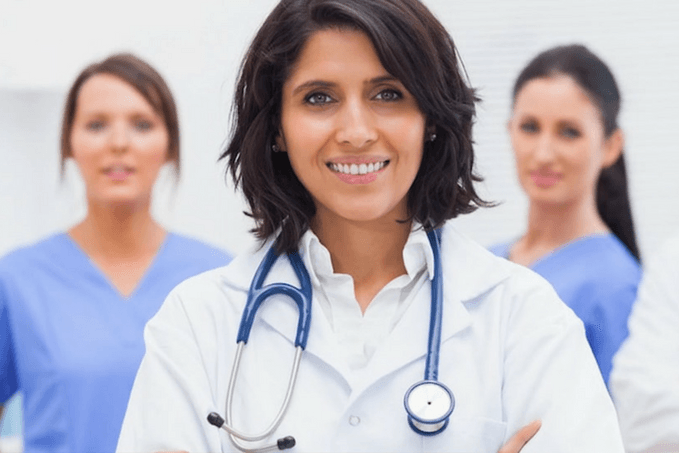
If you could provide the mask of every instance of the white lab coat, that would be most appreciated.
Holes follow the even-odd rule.
[[[298,444],[291,452],[495,452],[514,432],[534,419],[542,419],[543,427],[521,453],[548,452],[623,452],[615,411],[584,335],[582,323],[558,298],[549,284],[533,272],[496,257],[446,225],[442,238],[442,263],[444,278],[444,305],[439,378],[454,392],[457,403],[447,429],[439,435],[427,437],[414,433],[408,426],[402,398],[409,387],[423,378],[430,308],[430,285],[426,285],[362,372],[351,372],[338,350],[334,333],[318,306],[314,307],[309,340],[290,407],[273,439],[293,434]],[[192,453],[234,451],[226,433],[208,424],[205,417],[212,411],[224,414],[226,393],[236,345],[235,338],[250,281],[268,247],[236,258],[229,266],[194,277],[177,287],[145,330],[147,350],[136,379],[118,445],[119,453],[184,449]],[[262,305],[242,361],[233,409],[235,426],[253,434],[267,428],[280,406],[291,364],[297,319],[296,307],[283,297],[274,297]],[[298,285],[287,259],[279,259],[266,282],[284,281]]]
[[[657,445],[674,444],[669,450],[659,448],[653,451],[679,451],[679,235],[666,244],[658,254],[647,265],[629,321],[629,336],[614,358],[610,386],[618,411],[621,429],[626,450],[631,453],[641,452]]]

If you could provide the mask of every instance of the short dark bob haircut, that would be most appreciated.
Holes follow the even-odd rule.
[[[272,153],[272,146],[280,128],[282,88],[308,38],[317,31],[332,28],[358,30],[369,37],[384,68],[401,82],[415,98],[427,121],[427,130],[436,133],[436,140],[426,142],[420,168],[408,194],[409,220],[417,220],[428,230],[440,227],[447,220],[489,204],[477,195],[473,183],[482,179],[474,173],[472,126],[475,114],[476,93],[468,84],[452,38],[430,11],[419,0],[282,0],[268,16],[254,38],[241,66],[234,102],[232,135],[221,157],[228,160],[228,167],[237,187],[241,186],[256,225],[253,231],[260,242],[270,238],[280,229],[275,248],[280,252],[295,252],[301,237],[309,227],[316,210],[312,197],[294,174],[286,152]]]
[[[94,63],[85,68],[78,76],[68,92],[63,113],[60,144],[61,148],[61,170],[63,174],[66,159],[72,156],[71,143],[71,135],[80,91],[84,83],[93,76],[99,74],[108,74],[119,78],[130,85],[141,94],[163,120],[167,129],[169,138],[168,159],[174,163],[177,176],[179,174],[180,162],[180,140],[178,116],[175,101],[169,88],[160,74],[149,64],[134,55],[128,53],[112,54],[102,61]]]

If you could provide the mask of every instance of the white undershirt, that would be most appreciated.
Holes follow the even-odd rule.
[[[320,242],[317,236],[309,230],[302,236],[300,251],[303,256],[309,253],[311,266],[309,270],[314,292],[314,296],[336,335],[341,352],[352,370],[357,371],[365,367],[380,346],[398,323],[422,286],[433,277],[433,256],[426,232],[415,223],[403,251],[404,262],[407,273],[396,278],[380,289],[363,314],[355,296],[353,279],[350,275],[334,273],[329,251]]]

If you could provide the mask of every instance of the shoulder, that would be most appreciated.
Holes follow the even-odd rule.
[[[641,268],[639,263],[629,251],[626,247],[613,233],[609,234],[593,236],[582,239],[563,249],[564,256],[576,265],[581,266],[588,270],[587,275],[593,276],[597,275],[612,276],[621,276],[625,278],[634,277],[639,277]]]
[[[641,277],[641,268],[639,263],[618,238],[611,234],[585,238],[565,246],[534,265],[533,269],[549,280],[566,301],[575,300],[608,298],[612,294],[623,292],[628,294],[633,298]]]
[[[169,232],[165,244],[164,244],[166,256],[170,262],[181,263],[185,265],[197,267],[203,271],[226,265],[231,261],[232,257],[229,253],[225,251],[199,240],[175,233]]]
[[[528,268],[511,262],[495,255],[480,245],[458,232],[452,227],[446,227],[442,241],[444,275],[446,284],[453,287],[462,302],[474,301],[492,305],[501,310],[516,310],[524,307],[547,316],[571,316],[572,312],[564,305],[550,284],[544,278]]]
[[[488,247],[488,250],[495,255],[503,258],[508,259],[511,248],[515,241],[504,241],[506,242],[497,243]]]
[[[63,263],[64,255],[72,254],[73,250],[69,245],[69,239],[65,233],[58,233],[29,245],[22,246],[8,253],[0,259],[0,276],[24,273],[29,269],[35,269],[36,265],[45,266],[43,265],[56,266],[56,263]]]
[[[663,243],[662,247],[653,255],[649,261],[649,267],[660,268],[670,270],[670,272],[674,271],[675,274],[679,273],[679,232]]]
[[[192,276],[179,283],[169,294],[167,303],[177,304],[183,306],[187,312],[196,312],[228,309],[228,305],[241,309],[244,303],[250,283],[265,251],[256,248],[238,255],[226,265],[213,268]]]
[[[590,293],[599,295],[628,293],[630,303],[634,298],[641,278],[642,272],[640,264],[621,241],[612,234],[591,239],[589,250],[584,253],[581,261],[583,285]]]

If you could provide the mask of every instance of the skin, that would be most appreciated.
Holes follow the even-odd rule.
[[[282,151],[287,152],[296,175],[311,194],[318,211],[312,223],[312,230],[329,250],[335,271],[353,276],[357,301],[364,312],[378,291],[394,278],[405,273],[402,252],[412,225],[396,222],[407,215],[407,195],[421,163],[427,123],[414,98],[399,81],[391,77],[382,65],[368,37],[359,31],[330,29],[317,32],[310,37],[283,88],[280,134],[276,143]],[[332,164],[381,161],[389,163],[368,182],[351,183],[339,176]],[[540,422],[536,421],[518,431],[499,453],[518,453],[540,428]]]
[[[426,118],[419,108],[415,99],[402,84],[384,69],[369,40],[362,32],[332,29],[317,32],[309,38],[283,88],[280,133],[276,142],[288,155],[295,173],[313,197],[317,210],[311,228],[330,252],[335,271],[348,274],[354,278],[356,297],[361,308],[364,312],[376,294],[389,282],[398,276],[406,273],[402,253],[411,225],[396,222],[407,217],[407,193],[418,171],[423,151]],[[388,162],[369,182],[352,184],[341,178],[329,165]]]
[[[526,83],[516,97],[512,114],[508,127],[515,155],[518,179],[529,200],[529,216],[527,233],[513,245],[509,259],[528,266],[567,242],[586,236],[605,233],[609,230],[599,215],[596,206],[596,185],[601,170],[613,164],[621,154],[624,142],[622,131],[618,129],[606,138],[600,111],[584,91],[571,77],[563,76],[535,79]]]
[[[405,273],[402,251],[410,231],[410,225],[398,223],[408,213],[406,196],[419,168],[423,150],[426,120],[412,95],[382,67],[370,41],[364,34],[354,31],[325,30],[317,32],[309,39],[283,89],[281,129],[276,141],[279,148],[288,154],[295,173],[312,195],[318,211],[312,223],[312,229],[330,252],[335,271],[354,276],[357,300],[364,312],[376,293],[392,279]],[[352,184],[342,180],[328,164],[385,161],[390,161],[371,182]],[[520,430],[498,453],[517,453],[534,436],[540,426],[540,422],[534,422]]]
[[[161,167],[168,162],[169,135],[163,119],[134,87],[118,77],[107,74],[96,74],[82,85],[77,101],[73,127],[70,135],[72,156],[80,171],[86,186],[88,212],[84,220],[68,232],[72,238],[108,278],[111,284],[121,295],[128,297],[135,289],[155,256],[167,233],[152,218],[150,211],[152,189]]]

